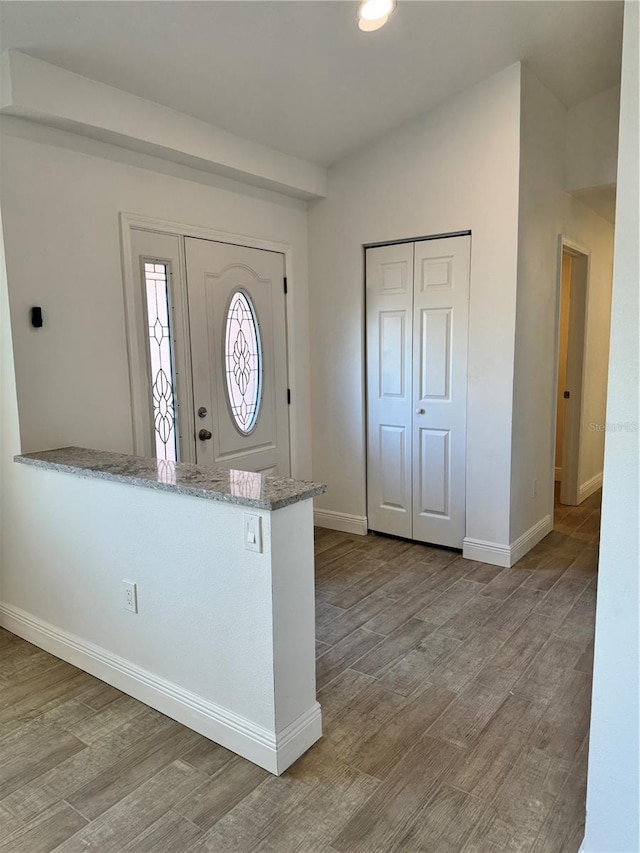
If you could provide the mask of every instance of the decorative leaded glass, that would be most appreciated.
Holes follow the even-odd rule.
[[[153,421],[156,455],[157,459],[177,461],[177,434],[175,409],[173,353],[172,352],[168,284],[168,267],[166,263],[144,262],[148,327],[148,338],[151,373],[151,392],[153,407]]]
[[[164,459],[157,459],[157,478],[159,483],[173,485],[177,485],[176,465],[176,461]]]
[[[263,485],[263,479],[261,473],[232,469],[229,471],[230,493],[235,496],[259,500],[261,497]]]
[[[225,360],[226,384],[230,409],[236,426],[241,433],[246,434],[251,432],[257,421],[261,401],[262,371],[262,355],[258,325],[255,310],[249,296],[244,291],[238,290],[232,296],[227,315],[225,339]]]

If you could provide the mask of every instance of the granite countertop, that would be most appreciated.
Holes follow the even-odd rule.
[[[149,488],[169,491],[201,498],[269,510],[276,510],[313,497],[326,491],[326,485],[243,471],[204,467],[187,463],[180,463],[75,447],[74,446],[14,456],[15,462],[87,477],[116,481]]]

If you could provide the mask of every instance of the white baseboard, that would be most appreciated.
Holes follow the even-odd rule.
[[[358,535],[367,535],[368,531],[367,518],[365,517],[327,510],[316,509],[314,512],[314,525],[320,527]]]
[[[548,515],[540,520],[511,544],[507,545],[477,539],[467,538],[463,539],[463,557],[469,559],[507,568],[512,566],[552,530],[552,517]]]
[[[602,487],[603,479],[603,472],[600,472],[579,486],[578,499],[580,503],[590,496],[592,494]]]
[[[317,702],[306,712],[282,731],[275,733],[233,712],[158,676],[104,649],[41,620],[17,608],[0,603],[0,626],[58,657],[106,682],[278,776],[322,736],[321,709]]]
[[[276,770],[264,767],[279,776],[314,744],[322,737],[322,722],[320,705],[316,702],[311,708],[275,736]]]
[[[482,562],[501,567],[510,567],[510,550],[509,546],[493,542],[465,537],[463,541],[463,557],[472,560]]]
[[[511,561],[510,565],[512,566],[537,544],[542,539],[552,531],[553,527],[552,516],[546,515],[511,544],[510,548],[511,554]]]

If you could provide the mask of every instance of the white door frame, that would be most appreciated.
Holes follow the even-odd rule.
[[[139,379],[145,375],[146,353],[146,341],[143,335],[143,325],[139,322],[136,296],[138,288],[137,273],[133,266],[131,231],[137,229],[183,237],[191,237],[276,252],[283,254],[288,287],[285,308],[285,319],[287,331],[287,357],[288,387],[292,389],[291,402],[288,408],[289,424],[291,477],[298,478],[300,469],[298,416],[294,392],[297,387],[296,362],[294,346],[295,288],[293,274],[293,246],[250,236],[234,234],[204,227],[122,212],[119,215],[120,226],[125,317],[130,384],[134,454],[144,455],[145,424],[149,417],[145,415],[148,405],[148,389]],[[180,278],[181,287],[185,289],[183,296],[186,302],[186,264],[182,250],[180,261],[182,268]]]
[[[572,370],[573,378],[567,381],[572,383],[572,403],[565,418],[563,449],[563,468],[561,490],[561,502],[570,505],[580,505],[580,464],[582,445],[582,419],[584,375],[587,338],[591,253],[589,249],[559,233],[558,240],[556,294],[554,375],[553,384],[552,452],[550,461],[551,477],[551,513],[553,517],[555,489],[555,459],[557,416],[560,321],[562,278],[562,258],[565,251],[581,261],[584,272],[584,284],[574,296],[573,277],[572,273],[572,302],[570,306],[567,363]]]

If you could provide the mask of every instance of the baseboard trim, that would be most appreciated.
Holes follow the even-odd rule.
[[[318,509],[314,511],[314,525],[320,527],[358,535],[367,535],[368,529],[367,518],[365,517],[327,510]]]
[[[277,768],[276,775],[280,775],[317,741],[322,737],[322,722],[320,705],[316,702],[308,711],[299,717],[283,730],[276,735],[276,763]]]
[[[503,545],[499,543],[465,537],[463,541],[463,557],[472,560],[482,562],[501,567],[510,567],[510,549],[508,545]]]
[[[578,496],[579,504],[600,488],[602,487],[603,479],[603,472],[601,471],[579,486]]]
[[[507,568],[512,566],[552,530],[552,521],[551,516],[547,515],[509,545],[465,537],[463,541],[463,557],[469,559]]]
[[[69,663],[89,673],[276,775],[280,774],[322,736],[321,709],[317,702],[307,711],[280,732],[273,732],[223,707],[187,690],[104,649],[56,627],[18,608],[0,602],[0,626]]]
[[[511,554],[511,561],[510,565],[512,566],[537,544],[542,539],[552,531],[553,527],[553,523],[551,515],[546,515],[511,544],[510,548]]]

